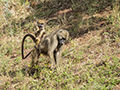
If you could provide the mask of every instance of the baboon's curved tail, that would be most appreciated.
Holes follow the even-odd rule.
[[[24,59],[28,57],[31,53],[31,50],[25,57],[24,54],[24,42],[26,38],[26,37],[30,36],[28,37],[32,38],[32,39],[36,44],[36,40],[35,37],[31,34],[27,33],[29,34],[27,34],[23,37],[22,44],[21,53],[22,51],[22,59]]]

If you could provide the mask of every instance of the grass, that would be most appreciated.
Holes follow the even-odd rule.
[[[52,90],[50,89],[59,90],[69,89],[72,90],[108,90],[116,89],[114,90],[120,89],[120,47],[120,41],[119,20],[119,4],[117,0],[105,0],[107,1],[101,0],[102,1],[96,0],[89,1],[87,0],[80,0],[82,1],[74,0],[76,1],[70,0],[61,0],[63,1],[55,0],[46,0],[46,2],[42,2],[22,0],[11,0],[7,3],[1,0],[0,9],[1,7],[0,16],[0,25],[1,23],[0,30],[0,54],[0,89],[3,90],[39,90],[43,89]],[[30,67],[30,57],[22,61],[21,54],[21,43],[23,36],[27,33],[34,33],[33,28],[37,19],[44,19],[55,18],[57,19],[52,19],[47,23],[46,28],[47,34],[56,29],[65,28],[70,32],[70,36],[69,40],[65,46],[62,54],[62,58],[60,63],[60,67],[55,70],[50,70],[51,64],[49,58],[42,55],[39,60],[39,65],[35,67],[36,72],[30,76],[28,72],[28,68]],[[25,49],[26,49],[25,53],[31,50],[34,45],[32,39],[27,38],[25,45]]]

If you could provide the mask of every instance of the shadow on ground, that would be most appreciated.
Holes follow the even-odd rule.
[[[62,1],[58,0],[54,0],[52,1],[48,1],[39,3],[31,2],[31,6],[34,10],[35,12],[31,15],[27,17],[24,21],[27,22],[32,22],[37,20],[38,19],[53,19],[47,24],[52,27],[54,25],[52,24],[57,25],[59,24],[61,27],[62,28],[66,28],[70,33],[70,35],[73,39],[79,37],[84,34],[88,32],[89,31],[98,30],[103,26],[107,24],[107,25],[109,24],[105,18],[103,17],[93,17],[93,14],[102,12],[107,10],[107,8],[113,8],[113,4],[114,0],[108,0],[100,2],[95,0],[91,1],[85,0],[79,0],[81,1],[75,0],[73,3],[72,0],[68,0]],[[86,14],[89,18],[85,19],[84,20]],[[106,22],[103,22],[104,21]],[[102,22],[104,23],[101,23]]]

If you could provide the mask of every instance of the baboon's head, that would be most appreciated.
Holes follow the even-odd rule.
[[[44,28],[45,22],[45,20],[39,20],[38,19],[37,24],[40,29],[43,28]]]
[[[69,32],[66,30],[61,29],[58,33],[57,36],[59,44],[62,45],[64,44],[67,39],[68,41],[69,36]]]

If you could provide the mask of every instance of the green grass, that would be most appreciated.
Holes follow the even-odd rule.
[[[26,0],[10,0],[6,7],[5,6],[5,2],[2,0],[0,6],[1,9],[6,8],[2,11],[0,11],[0,25],[1,23],[0,30],[0,54],[0,89],[3,90],[30,90],[28,89],[35,90],[39,90],[43,89],[48,90],[68,90],[66,89],[75,90],[108,90],[117,89],[116,85],[120,85],[120,48],[119,50],[120,45],[119,16],[119,4],[117,0],[105,0],[107,1],[101,0],[102,1],[96,0],[91,0],[93,1],[85,0],[81,1],[77,0],[73,1],[74,0],[65,0],[61,1],[57,0],[48,0],[45,3],[33,1],[29,2]],[[47,34],[56,29],[65,28],[70,32],[70,36],[69,40],[64,48],[62,55],[62,58],[60,62],[60,66],[57,70],[53,70],[49,67],[51,67],[50,59],[41,55],[38,66],[35,66],[35,70],[33,75],[29,75],[28,69],[29,69],[31,59],[29,56],[26,60],[22,60],[21,55],[21,44],[23,36],[27,33],[34,33],[34,30],[33,30],[36,20],[41,19],[47,19],[57,17],[56,19],[51,20],[47,23],[46,28]],[[27,38],[25,42],[25,53],[31,50],[34,45],[33,41],[31,39]],[[72,10],[67,13],[63,10],[69,9]],[[10,12],[15,12],[16,14],[14,15]],[[6,9],[9,12],[5,12]],[[64,11],[61,15],[60,13]]]

